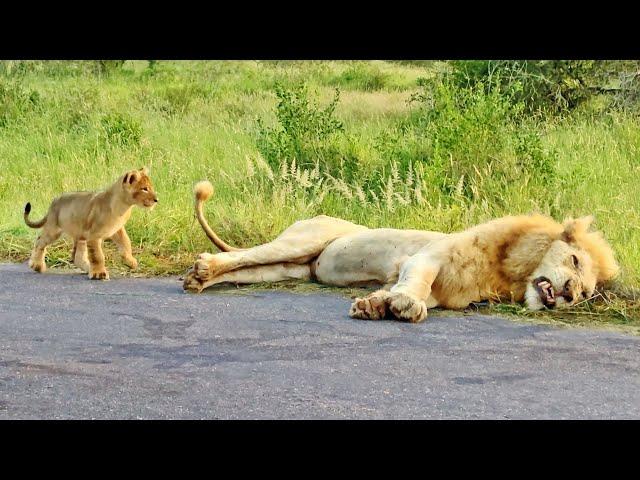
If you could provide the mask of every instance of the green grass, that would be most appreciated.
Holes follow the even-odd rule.
[[[374,227],[418,228],[455,231],[501,215],[539,211],[559,219],[571,215],[595,214],[596,224],[612,244],[623,271],[605,298],[576,309],[577,314],[568,314],[566,323],[594,322],[640,326],[640,317],[636,291],[640,284],[640,129],[637,119],[620,113],[579,113],[560,119],[527,118],[495,96],[443,89],[430,98],[418,85],[418,78],[429,78],[444,67],[441,63],[359,62],[182,62],[158,61],[151,69],[146,61],[127,62],[123,69],[99,74],[81,62],[4,62],[0,68],[0,260],[26,261],[37,232],[23,225],[22,208],[27,201],[32,202],[34,218],[43,215],[52,198],[66,191],[104,188],[126,170],[147,165],[161,201],[152,212],[135,211],[127,226],[143,274],[183,274],[199,252],[213,250],[193,216],[192,184],[207,178],[215,185],[215,197],[206,204],[206,215],[219,234],[232,245],[249,246],[270,240],[295,220],[322,213]],[[291,93],[303,81],[308,93],[298,98],[307,117],[297,115],[276,117],[279,87]],[[68,266],[70,243],[62,240],[49,250],[49,266]],[[334,97],[337,87],[340,91],[335,110],[327,115],[343,126],[332,130],[317,117]],[[126,274],[113,248],[107,248],[108,268]],[[491,311],[524,315],[517,306],[501,305]],[[281,139],[275,147],[266,148],[264,140]],[[292,121],[288,132],[281,122]]]

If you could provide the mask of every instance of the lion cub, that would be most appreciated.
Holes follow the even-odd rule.
[[[72,260],[76,265],[89,274],[89,278],[108,280],[109,276],[105,266],[102,244],[103,239],[109,238],[116,244],[126,264],[134,270],[137,266],[137,260],[132,256],[131,243],[124,227],[130,216],[134,205],[151,209],[159,202],[145,167],[139,170],[132,170],[119,177],[117,181],[106,190],[98,192],[77,192],[64,194],[53,200],[45,217],[38,221],[30,221],[28,217],[31,210],[31,204],[27,202],[24,212],[24,220],[30,228],[44,228],[38,237],[31,255],[29,266],[38,273],[46,270],[45,257],[46,247],[59,238],[62,233],[69,235],[74,241]]]

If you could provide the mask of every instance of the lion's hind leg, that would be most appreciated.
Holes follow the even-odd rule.
[[[201,283],[205,283],[224,273],[253,266],[283,264],[281,263],[307,264],[321,253],[329,243],[341,236],[367,229],[346,221],[324,216],[319,216],[311,219],[298,221],[289,227],[273,241],[257,246],[239,251],[222,252],[217,254],[202,253],[198,257],[193,268],[194,275]]]
[[[202,281],[192,268],[186,276],[183,285],[185,291],[199,292],[208,287],[217,284],[224,283],[249,284],[267,282],[277,282],[287,280],[307,280],[311,279],[310,264],[278,263],[279,264],[264,265],[242,268],[215,276],[206,281]]]

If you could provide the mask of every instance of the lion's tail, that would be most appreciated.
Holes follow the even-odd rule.
[[[206,220],[203,213],[203,204],[213,193],[213,185],[208,181],[200,181],[194,186],[195,202],[195,208],[196,216],[206,235],[213,243],[217,247],[224,252],[245,250],[245,249],[233,247],[229,245],[217,236],[217,234],[211,229]]]
[[[28,217],[31,211],[31,205],[29,201],[25,206],[23,217],[25,222],[29,227],[34,228],[40,228],[46,223],[48,216],[48,214],[40,220],[38,221],[30,221]]]

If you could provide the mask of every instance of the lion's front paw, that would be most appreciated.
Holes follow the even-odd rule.
[[[94,280],[109,280],[109,275],[106,269],[102,270],[98,270],[92,271],[89,274],[89,279]]]
[[[124,258],[124,262],[127,266],[133,270],[135,270],[138,266],[138,261],[132,256],[130,257]]]
[[[183,284],[183,290],[190,292],[199,293],[203,290],[203,286],[201,282],[196,275],[193,269],[186,274]]]
[[[207,253],[201,253],[198,257],[194,265],[193,270],[196,277],[201,281],[206,281],[211,279],[218,273],[219,269],[219,262],[216,261],[215,255]]]
[[[356,298],[351,306],[349,314],[351,318],[375,320],[386,318],[385,317],[387,311],[386,306],[386,299],[388,295],[388,292],[375,292],[364,298]]]
[[[391,294],[387,302],[390,310],[396,318],[414,323],[422,322],[427,316],[427,310],[425,302],[403,293],[391,293]]]
[[[29,267],[36,272],[43,273],[45,272],[47,268],[45,263],[43,262],[39,263],[32,260],[29,260]]]

